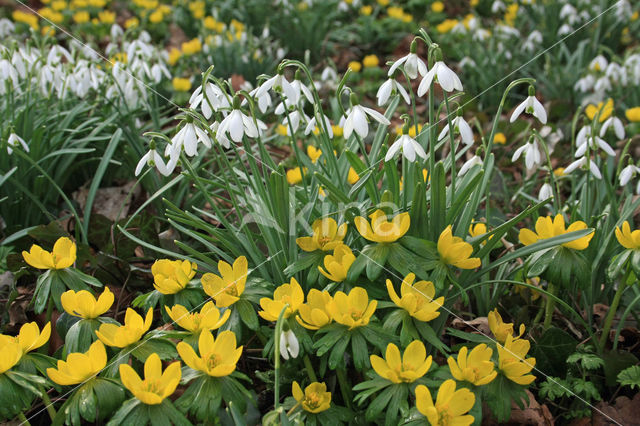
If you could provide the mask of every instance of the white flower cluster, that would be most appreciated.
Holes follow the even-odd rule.
[[[610,91],[616,88],[636,87],[640,85],[640,53],[632,53],[625,58],[620,62],[613,61],[609,62],[603,55],[598,55],[590,62],[586,74],[575,83],[574,90],[587,94],[583,100],[583,104],[599,102],[607,98]]]

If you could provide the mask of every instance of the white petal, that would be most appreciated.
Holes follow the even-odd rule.
[[[583,166],[586,162],[586,159],[587,158],[583,157],[573,162],[568,166],[565,168],[564,173],[567,174],[571,173],[573,171],[578,168]]]
[[[589,165],[591,173],[598,179],[602,179],[602,177],[601,173],[593,160],[591,161],[590,161]]]
[[[363,139],[368,135],[368,124],[367,120],[366,115],[362,107],[358,105],[354,107],[352,112],[353,118],[353,124],[355,132]]]
[[[388,72],[388,76],[391,77],[397,68],[401,65],[407,60],[408,56],[408,55],[397,60],[397,61],[393,63]]]
[[[233,141],[237,143],[241,142],[244,133],[244,129],[242,113],[238,110],[234,110],[228,118],[228,127],[229,133]]]
[[[527,99],[520,104],[518,106],[514,111],[510,119],[510,123],[513,123],[522,113],[525,109],[527,105]]]
[[[135,172],[135,176],[138,176],[141,172],[145,165],[146,165],[151,154],[151,151],[149,151],[141,158],[136,167]]]
[[[366,107],[362,107],[362,110],[368,114],[370,116],[380,123],[386,125],[390,125],[390,122],[384,115],[377,111],[371,108]]]
[[[379,107],[380,106],[384,105],[388,100],[391,94],[393,87],[393,79],[389,79],[383,83],[378,90],[376,95]]]
[[[395,87],[408,105],[409,104],[411,103],[410,97],[405,88],[400,84],[396,82],[395,83]]]
[[[581,145],[580,145],[576,151],[575,153],[575,157],[582,157],[586,152],[588,145],[589,144],[585,143]]]
[[[605,141],[598,137],[595,137],[596,142],[598,146],[610,156],[615,156],[615,152],[611,147],[610,145],[605,142]]]
[[[625,186],[630,180],[633,176],[634,172],[633,166],[629,165],[622,170],[619,176],[620,184],[621,186]]]
[[[517,149],[514,153],[511,160],[513,162],[517,161],[522,154],[527,148],[527,144],[525,144]]]
[[[422,96],[427,93],[431,85],[433,79],[435,75],[436,68],[434,66],[426,75],[421,82],[418,88],[417,92],[418,96]]]
[[[385,156],[385,162],[387,162],[391,160],[400,149],[402,145],[402,141],[398,138],[391,146],[387,152]]]
[[[473,137],[473,133],[471,128],[467,122],[461,117],[460,116],[458,122],[457,120],[457,125],[461,135],[463,142],[468,145],[472,145],[474,141]]]
[[[533,115],[539,119],[539,120],[542,124],[546,124],[547,120],[547,115],[546,111],[543,106],[537,99],[538,98],[533,97],[533,108],[534,112]]]

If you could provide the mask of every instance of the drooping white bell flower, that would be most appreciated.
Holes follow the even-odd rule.
[[[568,174],[577,169],[585,167],[587,164],[587,157],[582,157],[577,160],[573,162],[568,166],[564,170],[564,174]],[[600,171],[592,159],[589,163],[589,169],[592,175],[598,179],[602,179],[602,175]]]
[[[472,130],[470,126],[463,117],[460,115],[454,118],[451,122],[451,126],[454,130],[454,134],[456,133],[460,134],[462,141],[467,145],[472,145],[474,142],[474,138]],[[438,136],[438,141],[442,141],[449,133],[449,126],[447,122],[446,124]]]
[[[615,151],[604,140],[597,136],[591,136],[586,139],[586,142],[579,145],[575,153],[575,157],[579,157],[584,156],[589,145],[593,150],[602,149],[607,155],[611,156],[615,156]]]
[[[404,64],[404,69],[410,79],[414,79],[418,77],[418,75],[425,76],[428,71],[427,65],[420,59],[416,53],[417,51],[417,43],[414,39],[410,46],[410,53],[396,60],[391,66],[388,72],[388,76],[391,77],[399,66]]]
[[[13,151],[13,148],[18,146],[21,145],[23,149],[27,152],[29,152],[29,148],[26,142],[21,137],[14,133],[9,134],[7,149],[9,155],[11,155]]]
[[[171,139],[173,152],[180,152],[181,148],[184,148],[185,154],[191,157],[197,154],[198,141],[204,144],[207,148],[211,148],[211,140],[206,132],[192,122],[187,122],[181,130]],[[167,146],[167,150],[164,155],[168,155],[169,151],[169,146]]]
[[[609,127],[613,125],[614,132],[617,138],[621,140],[625,138],[625,131],[624,126],[621,120],[614,116],[611,116],[604,122],[601,128],[600,133],[600,137],[604,137]]]
[[[541,164],[542,158],[538,146],[536,139],[534,138],[516,150],[513,155],[511,161],[514,162],[518,160],[524,153],[526,169],[530,170],[535,166]]]
[[[155,148],[155,142],[151,140],[149,151],[141,158],[136,167],[135,172],[135,176],[138,176],[141,172],[145,165],[156,168],[163,176],[167,176],[171,174],[176,167],[179,155],[173,155],[167,163],[166,163],[158,153]]]
[[[602,55],[598,55],[591,61],[588,68],[593,71],[603,71],[607,68],[608,64],[608,62],[606,58]]]
[[[305,113],[298,109],[294,109],[287,114],[283,119],[281,124],[288,128],[290,126],[295,134],[296,130],[297,131],[301,123],[308,123],[310,120],[308,116],[307,117]]]
[[[413,162],[416,160],[416,155],[426,160],[427,156],[422,146],[413,138],[406,133],[409,129],[404,129],[402,135],[396,139],[389,149],[385,157],[385,162],[391,161],[397,152],[401,151],[403,155],[408,161]]]
[[[382,84],[378,90],[376,95],[377,101],[378,106],[382,106],[386,104],[390,97],[393,92],[396,91],[400,94],[407,104],[410,104],[410,98],[405,88],[394,79],[390,78]]]
[[[640,168],[631,163],[629,163],[626,167],[622,169],[619,176],[620,186],[624,186],[634,177],[636,173],[640,173]]]
[[[296,358],[299,353],[299,343],[295,335],[292,330],[286,330],[288,331],[283,331],[280,337],[280,353],[283,359],[287,360],[291,358]]]
[[[354,131],[363,139],[368,135],[369,127],[367,116],[368,115],[380,123],[389,126],[390,122],[384,115],[373,109],[359,105],[355,99],[355,97],[352,93],[352,108],[347,112],[347,116],[343,126],[345,139],[348,139]]]
[[[304,131],[304,135],[308,135],[316,129],[316,127],[321,128],[323,127],[319,125],[318,126],[317,121],[315,114],[309,121]],[[333,138],[334,135],[332,126],[330,121],[328,117],[323,114],[323,118],[324,124],[328,133],[329,138]]]
[[[476,153],[475,155],[465,162],[461,167],[458,173],[458,176],[462,176],[464,175],[475,166],[478,165],[482,166],[483,165],[483,161]]]
[[[240,109],[236,108],[227,116],[223,119],[218,128],[216,135],[216,137],[221,144],[228,148],[230,144],[228,137],[237,143],[241,142],[244,135],[251,138],[254,138],[259,136],[262,130],[266,130],[267,127],[264,123],[257,119],[255,124],[253,118],[244,114]]]
[[[512,123],[524,112],[532,115],[538,119],[542,124],[546,124],[547,120],[547,115],[546,111],[541,103],[537,99],[535,96],[535,90],[532,85],[529,88],[529,95],[514,111],[511,116],[510,121]]]
[[[289,81],[285,78],[283,74],[278,73],[261,84],[258,89],[255,95],[257,97],[261,97],[268,91],[272,89],[275,90],[281,90],[288,100],[294,104],[298,102],[299,98],[299,92],[297,92]]]
[[[437,61],[421,82],[417,92],[418,96],[422,96],[427,93],[434,79],[441,87],[445,92],[452,92],[454,89],[462,92],[463,88],[462,84],[456,73],[449,68],[443,61]]]
[[[303,94],[310,104],[315,104],[315,99],[314,101],[313,95],[308,87],[304,84],[302,82],[299,78],[295,78],[291,85],[297,93],[297,99],[303,99]]]
[[[544,183],[541,187],[538,194],[538,200],[542,201],[550,198],[553,197],[553,190],[550,184],[548,183]]]

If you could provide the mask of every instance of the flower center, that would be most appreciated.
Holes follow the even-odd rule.
[[[144,382],[143,389],[148,392],[156,394],[160,394],[161,385],[158,379],[154,380],[147,380]]]
[[[234,283],[225,289],[225,293],[232,296],[238,296],[238,293],[235,281]]]
[[[212,370],[216,367],[221,363],[221,359],[222,357],[218,354],[213,353],[208,356],[207,363],[207,368],[208,370]]]
[[[317,408],[320,404],[320,399],[319,395],[315,392],[311,392],[313,393],[308,394],[305,399],[305,402],[309,408],[313,409]]]

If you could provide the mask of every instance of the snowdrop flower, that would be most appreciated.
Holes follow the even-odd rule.
[[[334,68],[328,66],[326,67],[325,67],[321,74],[321,77],[320,77],[322,81],[336,81],[338,77],[336,72]]]
[[[192,122],[187,122],[184,126],[171,140],[172,144],[167,146],[165,153],[167,156],[171,151],[178,154],[183,146],[186,154],[191,157],[196,155],[198,142],[204,144],[207,148],[211,148],[211,141],[206,132]]]
[[[410,79],[414,79],[418,77],[418,74],[425,76],[428,71],[426,64],[417,55],[417,42],[413,40],[410,46],[410,53],[395,61],[391,66],[388,72],[388,76],[391,77],[400,65],[404,64],[404,69]]]
[[[299,98],[299,92],[296,91],[292,85],[284,76],[281,70],[276,75],[263,82],[258,89],[255,96],[260,97],[264,95],[268,91],[272,89],[275,90],[282,90],[282,92],[291,103],[297,103]]]
[[[490,31],[487,30],[482,28],[478,28],[474,33],[472,37],[474,41],[483,41],[489,38],[491,35]]]
[[[286,127],[290,126],[295,134],[298,129],[301,122],[308,123],[310,120],[308,116],[303,112],[298,109],[294,109],[285,116],[282,121],[282,125],[286,126]]]
[[[522,47],[525,51],[531,51],[535,50],[537,46],[541,44],[543,39],[542,35],[539,31],[535,30],[533,31],[532,31],[523,44]]]
[[[619,176],[620,186],[624,186],[634,177],[636,173],[640,173],[640,168],[639,168],[632,163],[630,161],[629,163],[626,167],[622,169]]]
[[[606,58],[602,55],[598,55],[591,61],[588,68],[593,71],[603,71],[607,68],[608,64],[608,62]]]
[[[409,161],[413,163],[416,159],[416,155],[426,160],[427,156],[423,148],[417,141],[407,134],[408,132],[408,124],[405,124],[405,128],[403,129],[403,133],[390,147],[385,157],[385,162],[390,161],[398,151],[402,151],[403,156]]]
[[[594,90],[597,92],[604,92],[612,89],[612,85],[610,80],[607,76],[603,76],[596,80],[596,81],[594,85]]]
[[[548,183],[544,183],[541,187],[538,194],[538,200],[543,201],[541,200],[546,200],[552,197],[553,197],[553,190],[550,184]]]
[[[542,124],[546,124],[547,120],[547,114],[543,106],[537,99],[535,96],[535,90],[532,85],[529,88],[529,95],[514,111],[510,119],[511,124],[524,112],[531,114],[539,120]]]
[[[9,19],[3,18],[1,19],[0,20],[0,38],[4,38],[9,36],[14,33],[15,26]]]
[[[29,148],[26,142],[21,137],[14,133],[11,133],[8,139],[8,143],[7,148],[8,154],[11,155],[13,151],[13,147],[18,147],[16,146],[21,145],[23,149],[27,152],[29,152]]]
[[[309,121],[304,131],[304,135],[308,135],[316,129],[316,127],[322,127],[317,124],[317,120],[315,114]],[[332,139],[334,135],[332,126],[330,121],[328,117],[323,114],[323,118],[324,124],[327,130],[329,138]]]
[[[467,145],[471,145],[474,143],[474,139],[472,130],[470,126],[462,116],[460,110],[457,115],[451,122],[451,126],[453,129],[454,133],[459,133],[463,142]],[[447,122],[442,130],[438,136],[438,141],[442,141],[449,133],[449,126]]]
[[[14,90],[17,90],[19,87],[19,78],[18,73],[15,67],[6,59],[2,59],[0,62],[0,95],[5,94],[5,81],[10,80]]]
[[[67,62],[72,63],[74,62],[73,58],[69,51],[63,47],[59,45],[54,45],[49,52],[47,56],[47,64],[59,64],[63,55],[67,61]]]
[[[583,92],[587,92],[591,90],[595,84],[595,79],[592,75],[588,75],[578,80],[574,86],[574,89]]]
[[[561,37],[562,36],[569,34],[571,34],[573,31],[573,27],[572,29],[571,25],[564,23],[558,30],[557,35]]]
[[[346,119],[343,126],[345,139],[348,139],[354,131],[363,139],[368,135],[369,129],[367,115],[384,125],[390,125],[390,121],[385,116],[373,109],[359,105],[353,94],[352,95],[352,108],[348,111]]]
[[[152,140],[150,143],[150,148],[148,152],[141,158],[136,167],[135,172],[135,176],[138,176],[141,172],[145,165],[149,165],[151,167],[156,167],[157,169],[162,175],[167,176],[172,173],[176,165],[177,165],[178,157],[177,155],[170,159],[168,163],[165,163],[161,156],[157,152],[155,148],[155,141]]]
[[[389,78],[388,80],[381,85],[377,92],[376,96],[378,105],[382,106],[387,103],[392,93],[396,91],[401,95],[407,104],[410,104],[410,98],[405,88],[400,84],[393,78]]]
[[[568,166],[564,170],[564,174],[568,174],[577,169],[585,167],[587,164],[587,157],[581,157],[581,158],[573,162]],[[599,179],[603,178],[600,171],[592,159],[589,163],[589,169],[593,176]]]
[[[505,10],[506,6],[505,5],[502,1],[498,0],[494,1],[491,8],[491,12],[494,13],[494,14],[499,12]]]
[[[287,360],[291,358],[296,358],[299,353],[299,343],[295,335],[291,330],[286,330],[288,331],[283,331],[280,337],[280,353],[283,359]]]
[[[220,124],[217,131],[216,136],[218,140],[223,146],[227,148],[231,145],[227,135],[235,142],[237,143],[241,142],[244,135],[253,138],[258,137],[261,131],[266,129],[266,125],[256,118],[257,126],[254,122],[253,118],[245,114],[238,108],[234,108],[232,112],[226,117],[223,120]],[[239,98],[234,99],[235,106],[239,107]]]
[[[297,93],[296,98],[301,99],[303,94],[305,99],[307,99],[309,103],[313,105],[315,101],[311,92],[307,86],[303,84],[299,77],[299,71],[296,72],[296,77],[291,84],[292,88]]]
[[[435,80],[445,92],[452,92],[454,89],[462,92],[463,87],[459,78],[442,60],[438,60],[434,65],[421,82],[417,92],[418,96],[422,96],[426,94],[435,78]]]
[[[620,140],[625,138],[625,131],[624,126],[621,120],[614,116],[611,116],[604,122],[601,128],[600,133],[600,137],[604,137],[609,127],[613,125],[614,132],[617,138]]]
[[[464,175],[475,166],[478,165],[482,166],[483,165],[483,161],[482,160],[477,153],[476,154],[464,163],[461,167],[458,173],[458,176],[462,176]]]
[[[594,150],[599,148],[606,152],[607,155],[611,156],[615,156],[615,151],[602,139],[596,135],[594,135],[587,138],[585,142],[578,146],[578,149],[576,150],[575,157],[579,157],[584,156],[589,145]]]
[[[524,152],[525,162],[526,168],[529,170],[533,169],[534,166],[541,164],[542,158],[538,146],[537,140],[533,138],[524,145],[518,148],[514,153],[511,160],[513,162],[517,161]]]
[[[264,115],[268,109],[268,108],[272,106],[272,101],[271,97],[268,92],[264,92],[258,97],[257,95],[259,88],[255,88],[248,93],[257,101],[258,108]],[[242,103],[242,107],[247,104],[246,98]]]
[[[559,15],[560,19],[565,20],[563,19],[570,18],[577,14],[577,9],[576,11],[575,7],[568,3],[562,7],[560,12]]]

